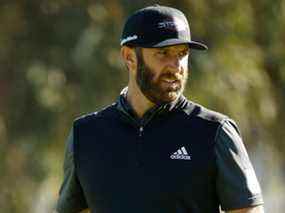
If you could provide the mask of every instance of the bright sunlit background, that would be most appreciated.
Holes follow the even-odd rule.
[[[285,136],[285,0],[241,0],[237,1],[227,0],[182,0],[178,1],[172,0],[154,1],[112,0],[98,1],[92,0],[5,0],[0,3],[0,180],[0,212],[11,213],[50,213],[55,204],[62,177],[62,165],[65,140],[73,120],[80,115],[97,110],[114,101],[127,81],[127,72],[120,59],[119,50],[119,41],[123,23],[129,14],[139,8],[156,3],[177,7],[187,15],[194,40],[204,41],[210,47],[208,52],[191,52],[191,72],[186,94],[188,98],[209,108],[226,114],[235,119],[238,123],[264,193],[266,212],[283,213],[285,207],[284,166]]]

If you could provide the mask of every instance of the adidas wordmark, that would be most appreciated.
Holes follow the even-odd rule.
[[[171,159],[186,160],[191,160],[191,157],[186,150],[184,146],[182,147],[175,152],[170,156]]]

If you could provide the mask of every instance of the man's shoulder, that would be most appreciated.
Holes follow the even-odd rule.
[[[111,118],[114,116],[116,109],[116,103],[113,103],[97,111],[85,114],[82,115],[78,117],[74,120],[74,124],[77,125],[78,125],[91,122],[94,121],[104,119]]]
[[[189,118],[193,118],[207,122],[210,122],[221,123],[225,120],[230,118],[226,115],[220,112],[215,111],[204,106],[195,102],[188,100],[188,102],[187,106],[184,110],[189,116]]]

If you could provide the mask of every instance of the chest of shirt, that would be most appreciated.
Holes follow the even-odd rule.
[[[120,181],[122,185],[127,184],[130,189],[132,182],[138,190],[138,183],[143,186],[147,183],[149,187],[153,186],[152,190],[163,188],[174,190],[180,187],[179,185],[191,184],[193,188],[203,182],[202,179],[209,179],[214,170],[214,162],[213,135],[207,135],[207,131],[198,126],[194,127],[189,122],[174,122],[170,120],[166,120],[151,123],[143,127],[137,127],[123,123],[105,121],[100,123],[100,125],[92,125],[87,128],[82,128],[77,137],[75,153],[77,162],[78,169],[83,173],[84,178],[96,179],[97,186],[104,187],[106,185],[118,185],[116,181]],[[144,187],[140,188],[143,192]]]

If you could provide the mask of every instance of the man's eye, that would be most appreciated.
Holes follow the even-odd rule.
[[[167,55],[167,51],[165,50],[161,50],[157,52],[159,56],[160,55],[164,55],[163,56]]]
[[[181,58],[187,55],[188,53],[188,51],[182,51],[178,53],[178,56]]]

